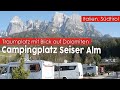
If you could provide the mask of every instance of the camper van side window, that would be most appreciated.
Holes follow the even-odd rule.
[[[13,70],[18,67],[10,67],[10,69],[9,73],[12,73],[12,69]]]
[[[0,68],[0,74],[8,73],[7,72],[7,67],[3,67],[5,66],[1,67]]]
[[[92,70],[94,68],[92,67],[87,67],[87,70]]]
[[[76,66],[69,66],[69,70],[75,70]]]
[[[86,70],[86,68],[83,68],[83,70]]]
[[[59,71],[60,67],[55,65],[55,70],[53,71]]]
[[[41,70],[40,65],[38,64],[34,64],[30,65],[30,71],[33,72],[37,72]]]
[[[75,70],[76,66],[60,66],[61,70],[60,68],[61,71],[70,70]]]

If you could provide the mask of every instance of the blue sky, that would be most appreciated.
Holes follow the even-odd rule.
[[[15,16],[19,16],[25,23],[25,21],[30,19],[35,20],[35,19],[46,20],[50,21],[52,17],[56,11],[0,11],[0,30],[6,30],[10,20]],[[94,23],[91,24],[95,25],[95,28],[103,34],[109,34],[114,37],[120,37],[120,22],[98,22]],[[100,16],[104,15],[102,16],[106,15],[111,16],[117,15],[115,16],[120,16],[120,11],[57,11],[59,12],[66,13],[64,14],[71,15],[72,13],[76,13],[82,16],[85,15],[100,15],[98,16],[102,15]]]

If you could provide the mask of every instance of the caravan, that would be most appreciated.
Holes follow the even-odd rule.
[[[83,75],[90,74],[88,75],[93,75],[97,76],[98,74],[98,66],[94,65],[83,64]]]
[[[29,79],[54,79],[54,66],[52,62],[41,60],[34,60],[32,61],[25,61],[24,66],[25,70],[29,70],[30,72]],[[6,69],[3,69],[5,70],[1,73],[3,74],[0,74],[0,79],[11,79],[12,77],[11,78],[12,69],[17,68],[15,67],[19,67],[20,63],[18,62],[11,62],[6,65]]]
[[[83,77],[83,71],[82,64],[81,63],[73,62],[71,63],[57,63],[53,64],[55,65],[55,72],[54,73],[55,77],[53,78],[58,79],[82,79]]]

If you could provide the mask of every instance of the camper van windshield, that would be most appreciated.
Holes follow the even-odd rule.
[[[2,74],[7,73],[7,67],[6,66],[2,66],[1,68],[0,66],[0,74]]]

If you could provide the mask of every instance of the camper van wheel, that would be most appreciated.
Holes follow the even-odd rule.
[[[63,77],[63,79],[68,79],[65,77]]]

